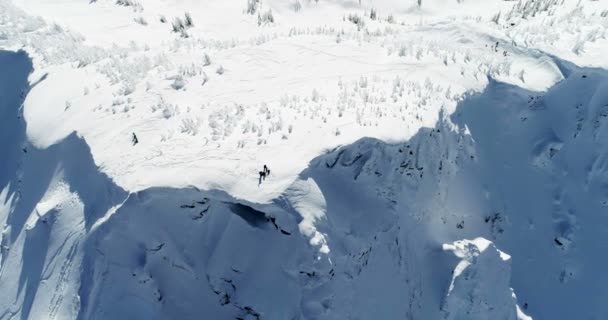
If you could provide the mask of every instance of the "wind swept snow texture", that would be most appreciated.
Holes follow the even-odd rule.
[[[583,0],[411,0],[260,1],[0,0],[0,320],[19,319],[406,319],[608,319],[608,278],[601,275],[607,270],[608,182],[608,1]],[[258,173],[265,163],[273,172],[260,184]]]

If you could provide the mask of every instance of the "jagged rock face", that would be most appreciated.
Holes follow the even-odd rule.
[[[515,295],[511,287],[511,265],[510,256],[499,250],[489,240],[482,238],[477,238],[473,240],[460,240],[450,244],[443,244],[443,250],[451,252],[461,260],[453,271],[453,276],[443,305],[444,319],[454,320],[459,319],[481,320],[486,319],[499,319],[510,320],[525,319],[525,315],[519,311]]]

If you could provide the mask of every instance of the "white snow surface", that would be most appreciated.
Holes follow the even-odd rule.
[[[0,320],[27,319],[608,319],[608,285],[605,235],[608,225],[608,1],[576,0],[375,0],[244,0],[240,1],[195,0],[0,0]],[[265,163],[272,171],[264,181],[257,175]]]

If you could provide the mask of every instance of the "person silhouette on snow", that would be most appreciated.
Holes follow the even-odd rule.
[[[132,144],[135,145],[138,143],[138,139],[135,133],[133,131],[132,136]]]
[[[261,184],[262,180],[266,180],[265,179],[270,173],[270,171],[266,165],[263,166],[263,171],[259,171],[259,184]]]

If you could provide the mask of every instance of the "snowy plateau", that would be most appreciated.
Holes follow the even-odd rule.
[[[115,320],[226,320],[368,320],[608,320],[608,0],[0,0],[0,320]]]

